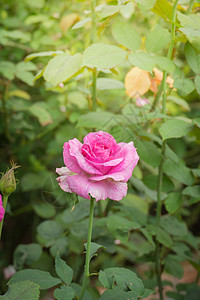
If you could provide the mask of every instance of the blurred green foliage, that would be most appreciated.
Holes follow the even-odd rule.
[[[26,299],[38,299],[40,276],[49,276],[38,272],[38,282],[33,281],[32,275],[20,273],[24,269],[28,268],[51,272],[53,276],[62,276],[54,267],[54,260],[57,254],[66,260],[68,265],[64,267],[61,259],[57,259],[63,268],[73,268],[73,282],[81,283],[84,264],[84,245],[87,235],[89,208],[89,201],[64,192],[60,189],[56,180],[55,168],[63,165],[62,152],[63,143],[75,137],[81,140],[89,131],[102,130],[110,132],[118,142],[128,142],[133,140],[140,157],[140,162],[130,180],[128,194],[120,203],[106,201],[95,207],[95,216],[92,240],[106,248],[98,250],[98,256],[91,261],[91,272],[103,269],[95,285],[109,288],[100,298],[111,300],[111,295],[125,299],[129,296],[135,298],[147,296],[156,285],[154,267],[156,238],[161,246],[162,270],[182,279],[183,273],[181,262],[187,260],[199,273],[199,231],[198,226],[200,174],[199,153],[200,135],[200,19],[198,2],[179,0],[176,22],[177,29],[173,54],[173,62],[166,58],[170,40],[172,1],[150,0],[124,1],[98,1],[97,16],[98,44],[91,44],[91,26],[90,1],[78,0],[67,1],[43,0],[22,0],[17,2],[12,0],[1,0],[0,18],[0,168],[3,173],[11,160],[22,166],[15,172],[19,182],[16,192],[10,197],[0,250],[0,270],[12,263],[18,272],[16,276],[35,282],[25,281],[21,282],[21,291],[31,290],[33,294],[27,294]],[[156,92],[148,91],[144,94],[151,102],[143,107],[136,106],[136,97],[130,98],[125,92],[124,80],[127,73],[134,66],[149,72],[152,79],[155,77],[154,68],[170,73],[174,81],[174,89],[167,87],[167,115],[161,114],[161,103],[152,112],[151,108]],[[155,225],[155,214],[158,183],[158,169],[162,159],[161,147],[163,140],[167,141],[165,156],[162,198],[163,204],[160,228]],[[126,289],[127,267],[138,274],[141,263],[147,264],[147,272],[139,276],[144,279],[144,286],[140,284],[140,279],[132,272],[138,286],[138,293]],[[187,295],[197,293],[197,286],[181,286],[177,285],[169,295],[174,299],[193,299]],[[60,300],[66,292],[71,300],[81,287],[70,283],[55,290],[54,296]],[[92,71],[95,67],[98,71],[97,88],[97,110],[92,112]],[[6,281],[0,271],[0,291],[3,295],[7,290]],[[123,267],[120,271],[125,282],[121,282],[117,274],[110,276],[113,267]],[[96,289],[89,287],[87,299],[99,299]],[[49,281],[53,283],[43,288],[47,289],[60,283],[60,279],[50,276]],[[4,299],[14,299],[15,280],[9,286],[11,298],[0,297]],[[112,282],[118,282],[111,294]],[[42,298],[47,291],[41,291]]]

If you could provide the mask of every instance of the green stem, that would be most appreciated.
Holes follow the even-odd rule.
[[[172,16],[172,20],[171,35],[171,39],[170,44],[167,55],[167,58],[170,59],[172,58],[172,56],[175,40],[175,28],[176,14],[176,10],[178,2],[178,0],[175,0],[173,7]],[[159,101],[160,97],[161,96],[163,91],[165,88],[166,75],[167,75],[166,71],[165,70],[163,73],[163,78],[159,89],[154,101],[152,105],[151,111],[154,111]],[[165,103],[164,106],[166,107]]]
[[[96,17],[95,9],[96,5],[96,0],[91,0],[91,4],[92,20],[92,28],[91,39],[92,43],[96,43],[97,39],[97,34]],[[93,69],[92,88],[92,110],[95,111],[96,109],[96,87],[97,73],[97,69],[95,68]]]
[[[156,226],[159,227],[160,225],[160,220],[162,208],[162,201],[161,197],[162,193],[163,173],[163,166],[165,157],[166,141],[164,141],[162,145],[162,157],[161,162],[159,168],[158,180],[157,197],[157,201],[156,222]],[[156,257],[155,266],[157,281],[157,283],[159,291],[160,300],[163,300],[163,291],[161,275],[162,275],[161,267],[160,246],[158,241],[156,241],[156,252],[155,250]],[[171,40],[167,55],[167,58],[171,60],[175,41],[175,29],[176,11],[178,0],[175,0],[173,5],[172,18],[171,39]],[[152,108],[156,106],[163,91],[163,98],[162,113],[166,115],[166,104],[167,100],[166,93],[166,81],[167,73],[165,70],[163,73],[163,77],[161,85],[159,91],[159,96],[155,98],[155,104],[154,102]]]
[[[81,300],[83,297],[87,286],[89,275],[90,277],[89,269],[90,257],[90,253],[91,241],[92,233],[93,219],[94,205],[95,199],[93,198],[91,198],[90,206],[89,223],[88,233],[87,242],[86,258],[85,265],[84,276],[82,288],[80,293],[79,300]]]
[[[6,209],[8,198],[9,196],[3,196],[3,207],[6,213]],[[1,239],[2,229],[3,227],[4,217],[3,219],[0,223],[0,241]],[[5,215],[4,216],[5,218]]]

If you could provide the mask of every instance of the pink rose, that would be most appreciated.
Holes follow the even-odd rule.
[[[3,208],[2,197],[0,193],[0,222],[3,220],[5,212],[5,209]]]
[[[57,179],[61,188],[67,192],[73,192],[88,200],[91,196],[97,200],[104,200],[107,198],[118,201],[122,199],[127,193],[127,182],[132,175],[132,171],[137,164],[139,157],[135,148],[133,142],[127,143],[117,143],[113,136],[108,133],[101,131],[97,132],[91,132],[84,138],[84,142],[83,144],[75,138],[64,144],[63,156],[66,167],[58,168],[55,171],[60,175]]]

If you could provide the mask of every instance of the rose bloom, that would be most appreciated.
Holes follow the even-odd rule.
[[[96,199],[96,201],[100,200],[104,200],[107,198],[118,201],[122,199],[127,193],[127,182],[132,175],[133,170],[137,164],[139,157],[135,148],[133,142],[127,143],[117,143],[113,136],[108,133],[101,131],[89,133],[84,139],[84,143],[83,144],[75,138],[64,144],[63,153],[64,162],[67,167],[57,168],[56,172],[60,175],[57,179],[61,188],[62,189],[67,192],[73,192],[86,199],[90,199],[90,196]]]
[[[0,222],[3,220],[5,212],[5,209],[3,208],[2,197],[0,193]]]

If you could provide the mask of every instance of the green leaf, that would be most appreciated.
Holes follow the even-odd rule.
[[[9,80],[13,80],[15,76],[15,64],[11,63],[13,62],[5,61],[1,61],[0,64],[0,73],[2,73],[4,77],[8,78]]]
[[[96,43],[98,44],[93,44],[85,50],[83,58],[83,64],[81,65],[91,68],[97,67],[95,68],[103,69],[112,68],[121,63],[125,60],[127,53],[126,51],[116,46],[104,44],[102,43]]]
[[[106,18],[115,14],[119,11],[120,7],[119,5],[107,5],[105,4],[100,7],[102,8],[97,10],[96,8],[97,12],[97,16],[101,19]]]
[[[101,248],[105,249],[106,248],[102,245],[92,242],[91,241],[90,254],[90,261],[91,259],[91,258],[97,255],[96,252],[99,251],[97,250]],[[87,249],[87,243],[84,244],[86,251]]]
[[[168,72],[169,73],[173,73],[174,69],[175,69],[175,65],[174,65],[173,61],[172,61],[166,57],[159,56],[155,56],[154,59],[156,66],[160,69],[164,71],[164,70]]]
[[[165,20],[169,22],[170,20],[171,22],[172,16],[172,5],[166,0],[157,0],[154,6],[151,10],[156,14],[160,16]]]
[[[177,180],[184,184],[188,185],[192,185],[194,180],[194,178],[192,174],[190,169],[185,166],[183,162],[175,162],[168,159],[167,158],[164,162],[163,167],[164,173],[173,178],[176,180]]]
[[[42,236],[45,239],[50,240],[58,238],[62,233],[63,232],[63,228],[62,228],[61,224],[56,221],[52,220],[48,220],[39,224],[38,228],[37,226],[37,231],[41,237]]]
[[[62,82],[64,82],[68,80],[72,77],[81,69],[82,59],[82,54],[78,53],[74,55],[70,55],[64,54],[58,55],[51,59],[48,63],[43,74],[44,79],[49,82],[54,86]]]
[[[120,89],[124,89],[124,83],[118,80],[113,79],[109,78],[98,78],[97,81],[97,89],[100,90],[105,90]]]
[[[107,290],[100,296],[99,300],[114,300],[118,299],[123,300],[127,300],[127,293],[120,289],[119,287],[115,286],[114,286],[112,290]]]
[[[162,244],[169,248],[172,248],[173,246],[173,242],[169,234],[164,230],[160,228],[156,228],[156,239]]]
[[[37,215],[41,217],[42,218],[48,219],[54,216],[56,212],[56,211],[55,207],[47,203],[43,202],[34,202],[33,204],[33,208]]]
[[[165,270],[168,274],[169,273],[178,278],[182,278],[183,276],[183,268],[181,264],[176,259],[175,260],[173,255],[168,255],[166,259],[165,260]]]
[[[172,119],[174,120],[168,120],[163,124],[161,126],[159,130],[163,140],[169,139],[172,138],[179,138],[184,136],[190,132],[193,128],[193,126],[184,121],[180,120]]]
[[[157,190],[158,180],[158,175],[148,175],[143,178],[143,181],[147,187],[153,190]],[[168,177],[164,176],[163,175],[162,191],[165,192],[169,192],[173,190],[174,190],[174,187],[173,183]]]
[[[90,112],[84,115],[80,116],[78,120],[77,127],[95,128],[97,129],[106,131],[111,128],[119,124],[118,121],[117,116],[109,112],[104,112],[100,111],[102,112]]]
[[[184,300],[199,300],[200,291],[200,287],[196,284],[193,285],[188,287]]]
[[[200,197],[200,185],[196,185],[191,187],[186,187],[183,191],[183,195],[185,195],[198,198]]]
[[[70,285],[71,281],[72,283],[73,274],[73,270],[68,266],[64,260],[62,260],[58,255],[55,260],[55,266],[56,272],[59,277],[65,284]]]
[[[32,105],[29,109],[28,109],[31,114],[38,119],[39,123],[43,126],[46,126],[52,123],[53,121],[51,116],[47,110],[41,106],[37,104]]]
[[[79,297],[81,290],[81,286],[75,283],[72,283],[71,285],[76,292],[76,293]],[[86,291],[88,290],[86,290],[84,295],[82,299],[83,300],[92,300],[92,299],[91,295]]]
[[[133,53],[128,56],[128,60],[129,60],[131,64],[140,68],[147,71],[152,72],[152,71],[155,66],[155,62],[152,56],[148,53],[142,52],[138,52],[133,54]]]
[[[174,88],[176,88],[177,89],[179,94],[182,96],[186,96],[192,92],[195,88],[195,86],[192,80],[187,78],[176,78],[174,81]]]
[[[91,22],[91,17],[88,17],[76,23],[72,28],[72,30],[81,28],[86,24],[90,22]]]
[[[147,239],[151,245],[155,247],[155,244],[153,240],[152,235],[150,232],[151,231],[149,231],[145,228],[141,228],[140,230],[142,233]]]
[[[141,9],[148,10],[153,8],[156,1],[157,0],[136,0],[136,1]]]
[[[200,68],[198,58],[196,53],[192,46],[188,43],[186,43],[184,51],[185,51],[185,55],[188,63],[192,70],[197,74],[200,72]]]
[[[50,252],[53,257],[56,257],[57,253],[58,254],[61,256],[65,255],[65,257],[68,253],[68,247],[69,249],[68,244],[69,244],[68,242],[68,238],[65,236],[61,236],[60,238],[56,239],[53,243],[53,244],[50,248]]]
[[[9,284],[9,288],[6,294],[1,296],[0,297],[1,300],[39,300],[39,294],[40,294],[38,285],[30,281],[26,280],[27,281],[18,282],[13,284]]]
[[[141,42],[141,39],[139,34],[134,28],[131,24],[125,23],[121,21],[117,21],[114,25],[112,29],[112,32],[113,36],[118,43],[133,51],[137,50],[140,46]]]
[[[20,244],[18,245],[14,252],[14,265],[16,269],[20,269],[25,265],[26,265],[30,266],[31,264],[39,259],[42,253],[42,249],[40,245],[38,244],[33,243],[31,244],[24,245]]]
[[[70,300],[74,299],[75,294],[75,290],[70,286],[62,286],[58,289],[59,288],[55,289],[54,293],[54,297],[58,300]]]
[[[25,280],[29,280],[39,285],[40,289],[48,289],[61,283],[61,280],[57,278],[51,276],[49,272],[39,270],[31,269],[26,269],[18,272],[13,275],[9,282],[9,284],[14,284],[12,283],[20,282]]]
[[[123,242],[127,242],[128,240],[129,231],[132,229],[136,229],[140,228],[140,224],[134,221],[130,221],[128,220],[124,217],[117,215],[112,215],[108,217],[107,221],[107,225],[108,229],[113,236],[114,238],[118,239]]]
[[[19,62],[16,66],[16,73],[18,73],[24,71],[33,71],[37,70],[37,68],[35,64],[31,62]]]
[[[182,202],[182,200],[181,193],[179,192],[173,192],[172,194],[171,192],[165,200],[165,206],[167,211],[171,214],[175,213],[178,209],[180,206]]]
[[[174,70],[174,63],[169,59],[165,57],[154,55],[153,55],[149,53],[142,52],[138,52],[133,54],[133,53],[128,56],[129,61],[134,65],[140,68],[149,72],[153,72],[152,71],[155,66],[159,66],[157,67],[162,70],[166,70],[167,72],[172,73]]]
[[[89,201],[86,201],[86,202],[83,200],[77,204],[73,210],[70,208],[71,209],[66,209],[63,214],[62,219],[62,220],[65,224],[70,225],[74,223],[78,223],[78,221],[79,221],[86,218],[89,214]]]
[[[61,54],[63,54],[65,53],[61,50],[57,50],[55,51],[49,51],[34,53],[32,53],[27,56],[26,55],[25,61],[29,61],[35,58],[39,57],[54,56]]]
[[[112,289],[115,281],[119,288],[125,291],[129,288],[129,290],[134,291],[135,293],[136,298],[140,296],[144,293],[144,286],[141,279],[137,277],[136,273],[124,268],[118,268],[116,267],[112,268],[108,268],[100,271],[99,276],[99,278],[98,278],[105,288]]]
[[[143,140],[138,140],[135,142],[135,146],[136,145],[139,157],[148,164],[152,166],[153,167],[155,167],[159,166],[162,157],[160,152],[155,144],[149,141]]]
[[[123,17],[125,19],[129,19],[131,17],[135,10],[135,6],[134,6],[133,2],[129,2],[127,3],[121,7],[120,12],[120,13]]]
[[[197,75],[194,80],[196,89],[199,95],[200,93],[200,75]]]
[[[148,211],[148,204],[146,200],[134,194],[130,193],[128,193],[127,196],[126,196],[122,199],[120,203],[126,206],[130,206],[131,207],[136,208],[143,213],[147,215]]]
[[[180,28],[179,30],[185,34],[190,41],[195,38],[199,38],[200,36],[200,30],[195,28],[192,28],[186,27],[184,28]]]
[[[34,78],[33,74],[31,72],[25,71],[21,70],[23,71],[16,72],[16,77],[27,84],[31,86],[33,86]]]
[[[170,234],[174,236],[185,236],[187,233],[187,228],[185,223],[178,220],[175,216],[170,215],[166,215],[162,217],[161,218],[160,223],[161,227],[165,230]]]
[[[24,192],[28,192],[32,190],[36,190],[42,187],[43,185],[45,176],[47,176],[47,175],[46,171],[45,173],[41,172],[42,173],[37,172],[37,174],[35,173],[26,173],[22,179],[21,182],[22,191]]]
[[[148,52],[156,52],[163,49],[163,48],[167,46],[170,41],[170,34],[168,30],[163,28],[160,26],[154,30],[148,34],[147,34],[145,42],[145,45]]]
[[[169,95],[167,98],[168,101],[171,101],[176,104],[184,108],[185,109],[183,110],[190,111],[190,106],[189,106],[187,101],[180,97],[175,95]]]

